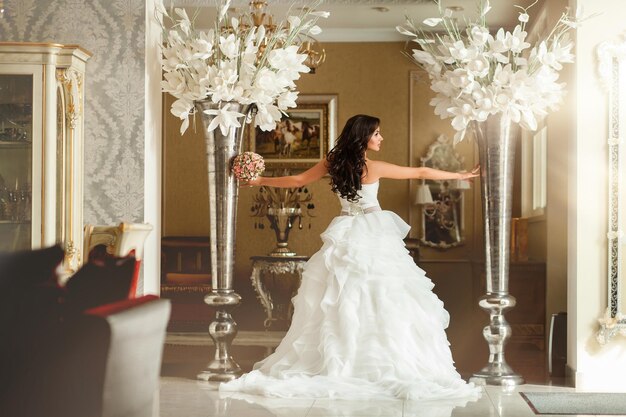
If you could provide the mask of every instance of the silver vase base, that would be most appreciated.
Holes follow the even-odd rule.
[[[238,378],[242,375],[242,371],[236,363],[235,368],[225,369],[226,368],[218,369],[212,369],[210,368],[202,372],[197,375],[197,380],[207,382],[216,388],[222,383],[231,381]]]
[[[509,367],[505,365],[507,369],[503,369],[498,366],[490,367],[489,365],[473,375],[469,380],[471,382],[478,386],[492,385],[497,386],[509,386],[507,387],[522,385],[525,383],[524,379],[519,375],[514,373]]]
[[[235,293],[232,290],[226,291],[215,290],[208,294],[204,297],[204,301],[207,305],[223,309],[227,307],[237,306],[241,301],[241,296]]]
[[[197,379],[200,381],[209,383],[217,389],[221,383],[228,382],[236,379],[241,376],[241,372],[236,374],[228,373],[219,373],[208,371],[204,371],[197,375]]]

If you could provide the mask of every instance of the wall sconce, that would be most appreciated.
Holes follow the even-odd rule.
[[[430,187],[426,184],[424,179],[421,179],[417,189],[416,195],[414,203],[416,205],[421,205],[432,204],[433,202],[432,194],[430,190]]]
[[[305,65],[310,68],[310,74],[315,74],[316,70],[325,60],[326,55],[325,50],[319,41],[309,35],[305,35],[306,39],[303,41],[299,50],[299,53],[306,54],[307,58],[304,62]]]
[[[437,227],[454,234],[454,241],[461,242],[461,237],[459,227],[459,206],[462,201],[463,196],[462,191],[469,188],[469,184],[462,184],[462,189],[456,188],[457,184],[455,179],[451,181],[444,181],[440,182],[440,190],[436,194],[434,200],[428,185],[425,184],[418,186],[418,194],[416,200],[416,204],[423,205],[422,209],[423,213],[430,222],[434,222]]]
[[[469,190],[471,186],[468,180],[427,180],[421,179],[417,187],[414,204],[420,206],[421,230],[420,244],[440,249],[445,249],[461,245],[464,241],[463,219],[464,213],[464,191]],[[429,148],[426,156],[421,158],[421,166],[455,172],[463,171],[463,158],[455,151],[450,139],[441,134]]]

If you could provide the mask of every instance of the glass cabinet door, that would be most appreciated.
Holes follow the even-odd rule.
[[[33,213],[32,203],[33,115],[33,74],[0,74],[0,251],[11,251],[31,248],[32,244],[31,222]]]

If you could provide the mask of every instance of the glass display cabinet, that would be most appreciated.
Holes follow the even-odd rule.
[[[49,246],[58,243],[65,247],[65,270],[71,273],[77,269],[81,261],[83,217],[82,212],[83,186],[83,114],[85,65],[91,54],[78,46],[46,43],[12,43],[0,42],[0,251],[12,251]]]

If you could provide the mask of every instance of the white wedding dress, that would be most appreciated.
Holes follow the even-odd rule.
[[[335,218],[322,235],[323,247],[306,263],[300,288],[293,299],[294,311],[291,327],[274,353],[254,366],[254,370],[233,381],[221,384],[220,390],[275,397],[363,399],[380,398],[403,398],[413,400],[445,399],[480,396],[480,389],[464,382],[455,370],[445,330],[449,322],[449,316],[442,303],[432,291],[433,284],[416,265],[405,247],[403,239],[411,228],[393,212],[381,210],[377,198],[379,183],[363,184],[358,203],[351,203],[341,197],[342,215]]]

